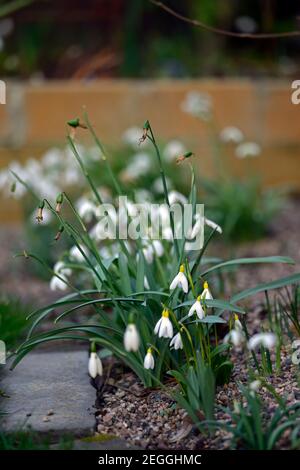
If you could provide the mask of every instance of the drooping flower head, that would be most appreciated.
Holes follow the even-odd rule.
[[[188,291],[188,282],[186,277],[184,273],[185,271],[184,265],[181,265],[178,273],[174,278],[170,285],[170,290],[174,290],[179,285],[186,294]]]
[[[138,331],[135,324],[133,323],[129,323],[126,328],[124,335],[124,347],[127,352],[134,351],[132,352],[137,352],[139,348],[140,343],[140,339]]]
[[[206,300],[213,300],[213,297],[209,289],[209,286],[207,281],[205,281],[203,285],[203,290],[201,295],[201,299]]]
[[[152,347],[148,348],[147,353],[144,359],[144,368],[147,369],[154,369],[155,363],[154,358],[152,352]]]
[[[169,318],[169,310],[165,308],[162,313],[162,315],[158,322],[157,321],[154,331],[155,335],[156,333],[161,339],[161,337],[166,338],[172,338],[173,336],[173,326]]]
[[[204,310],[201,304],[201,296],[198,296],[196,300],[191,307],[188,314],[189,317],[196,313],[198,317],[200,320],[204,318],[205,314]]]

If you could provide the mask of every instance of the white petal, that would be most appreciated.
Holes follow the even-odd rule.
[[[155,328],[154,329],[154,333],[157,334],[158,334],[160,329],[163,318],[161,317],[156,324]]]
[[[170,290],[174,290],[176,288],[180,281],[180,276],[178,276],[182,273],[178,273],[173,280],[170,285]]]
[[[195,309],[197,313],[197,315],[199,319],[203,319],[205,315],[205,313],[201,305],[200,301],[196,301],[194,305],[195,305]]]
[[[188,282],[186,277],[184,273],[181,272],[177,275],[179,276],[180,274],[180,283],[184,292],[187,293],[188,293]]]
[[[89,359],[88,368],[89,374],[92,378],[96,378],[98,372],[97,365],[96,353],[92,352]]]

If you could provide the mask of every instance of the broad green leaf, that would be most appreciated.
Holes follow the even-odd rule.
[[[246,264],[250,264],[273,263],[281,263],[294,264],[294,262],[291,258],[287,257],[279,256],[272,256],[270,257],[245,258],[242,258],[231,260],[224,262],[218,264],[209,268],[201,273],[202,278],[203,277],[207,275],[207,274],[221,268],[233,266],[237,266]]]

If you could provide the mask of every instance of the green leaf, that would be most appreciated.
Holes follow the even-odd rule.
[[[300,272],[292,275],[275,280],[267,283],[263,283],[251,288],[247,289],[236,294],[231,298],[231,302],[236,302],[248,297],[256,294],[260,292],[266,291],[283,287],[292,284],[296,283],[300,281]]]
[[[236,266],[244,264],[250,264],[273,263],[280,263],[295,264],[293,260],[292,259],[288,257],[278,256],[272,256],[270,257],[266,257],[246,258],[242,258],[231,260],[224,262],[218,264],[209,268],[201,273],[202,278],[203,277],[205,276],[209,273],[218,269],[219,269],[230,266]]]
[[[121,284],[124,294],[129,296],[132,292],[131,286],[129,273],[128,270],[127,259],[122,251],[121,253],[120,251],[118,261],[120,272]]]

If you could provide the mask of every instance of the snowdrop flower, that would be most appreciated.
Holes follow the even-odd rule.
[[[220,134],[220,138],[223,142],[227,143],[231,142],[237,144],[241,142],[243,140],[244,136],[241,130],[238,128],[234,126],[228,126],[223,129]]]
[[[222,234],[222,228],[217,224],[213,221],[205,217],[204,219],[204,223],[208,226],[212,228],[213,230],[217,229],[215,230],[221,234]]]
[[[192,91],[187,94],[181,106],[182,110],[187,113],[197,117],[200,117],[205,120],[209,119],[211,115],[212,106],[212,102],[211,98],[208,94]]]
[[[156,334],[161,338],[161,337],[168,338],[172,338],[173,336],[173,326],[169,318],[169,313],[168,309],[164,309],[161,317],[157,323],[155,327],[154,332]]]
[[[205,217],[204,218],[199,214],[195,214],[195,219],[196,221],[194,225],[189,232],[189,238],[191,239],[195,238],[202,229],[203,227],[203,223],[208,226],[215,230],[221,234],[222,234],[222,228],[217,224],[211,220]]]
[[[250,388],[251,392],[257,392],[261,386],[261,381],[257,379],[257,380],[252,381],[249,385],[249,390]]]
[[[238,317],[239,316],[235,314],[234,319],[234,326],[235,330],[242,331],[243,331],[243,328],[241,323]]]
[[[138,351],[140,343],[140,338],[135,324],[133,323],[129,323],[126,328],[124,336],[124,347],[127,352],[133,351],[134,352]]]
[[[208,300],[213,300],[213,297],[209,289],[209,287],[208,282],[205,281],[203,285],[203,290],[201,294],[201,299]]]
[[[154,254],[154,250],[152,246],[150,245],[148,245],[142,249],[144,257],[148,264],[151,264],[153,261]]]
[[[178,202],[179,203],[183,204],[181,205],[187,204],[188,200],[187,199],[184,195],[177,191],[174,190],[170,192],[168,196],[169,196],[169,201],[170,205],[172,205]]]
[[[181,264],[179,272],[175,277],[171,283],[170,286],[170,290],[174,290],[177,286],[180,286],[186,294],[188,291],[188,282],[186,277],[184,273],[185,269],[183,264],[182,266]]]
[[[143,132],[142,128],[138,127],[132,127],[130,128],[129,128],[123,133],[122,138],[123,142],[128,145],[134,148],[138,148],[139,146],[139,139]]]
[[[69,276],[72,274],[72,270],[64,266],[66,265],[61,261],[60,261],[55,264],[53,271],[60,277],[54,276],[52,277],[50,281],[50,289],[54,291],[57,290],[66,290],[68,287],[67,280],[67,276]]]
[[[70,249],[69,254],[70,259],[80,262],[86,261],[84,256],[76,245],[75,245]],[[85,247],[84,247],[80,245],[81,250],[86,254],[87,254],[86,251]]]
[[[146,174],[150,170],[151,166],[151,158],[149,154],[144,152],[140,152],[135,155],[132,160],[126,168],[121,172],[120,177],[123,181],[130,181],[138,178]]]
[[[236,148],[236,149],[235,153],[238,158],[242,159],[250,157],[255,157],[259,156],[261,152],[261,148],[257,143],[253,142],[246,142],[241,144]]]
[[[298,365],[300,362],[300,340],[298,339],[299,340],[294,340],[292,344],[292,348],[295,349],[295,350],[292,355],[292,362],[294,365]]]
[[[170,343],[170,348],[173,347],[174,347],[175,350],[182,349],[183,349],[183,345],[181,335],[179,331],[172,339]]]
[[[229,331],[229,332],[224,338],[224,343],[231,343],[233,346],[238,347],[242,345],[245,341],[245,336],[243,332],[241,330],[233,328],[233,329]]]
[[[152,186],[153,191],[159,194],[160,194],[164,193],[164,189],[162,180],[159,176],[154,182]],[[168,189],[172,188],[172,182],[167,176],[166,178],[166,184]]]
[[[147,353],[144,359],[144,368],[147,369],[154,369],[155,364],[154,359],[151,348],[148,348]]]
[[[196,300],[191,307],[188,313],[188,315],[190,318],[195,312],[200,320],[204,318],[205,314],[201,304],[201,296],[198,296]]]
[[[248,347],[251,351],[255,349],[259,346],[263,346],[267,349],[272,349],[276,344],[276,336],[275,334],[270,332],[265,332],[267,333],[259,333],[252,336],[248,342]]]
[[[99,357],[96,352],[91,352],[88,365],[88,371],[90,376],[94,379],[99,375],[100,376],[104,375],[103,374],[103,368],[102,363]]]
[[[77,201],[76,205],[78,212],[79,216],[83,219],[84,222],[89,223],[93,220],[93,218],[96,214],[96,207],[94,203],[88,199],[84,197],[82,197]]]
[[[169,142],[168,143],[164,149],[163,154],[165,160],[171,162],[177,159],[177,157],[178,157],[183,154],[187,151],[183,143],[177,140],[173,140]]]
[[[160,240],[153,240],[152,243],[153,248],[156,255],[159,257],[163,256],[164,252],[164,248]]]

